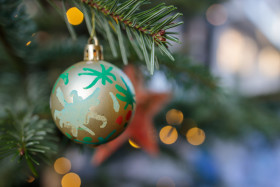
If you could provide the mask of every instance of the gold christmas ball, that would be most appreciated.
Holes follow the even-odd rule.
[[[74,141],[74,142],[96,146],[103,144],[115,138],[123,132],[131,120],[135,110],[135,92],[132,84],[128,77],[117,67],[105,61],[82,61],[72,66],[66,70],[60,75],[55,84],[52,91],[50,101],[50,105],[52,116],[57,126],[66,136]]]

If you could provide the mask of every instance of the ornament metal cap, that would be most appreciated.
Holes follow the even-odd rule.
[[[84,51],[84,60],[86,61],[90,60],[88,61],[97,61],[105,59],[103,57],[103,49],[101,45],[99,45],[99,41],[98,41],[97,37],[94,36],[93,38],[89,38],[88,43],[85,48]]]

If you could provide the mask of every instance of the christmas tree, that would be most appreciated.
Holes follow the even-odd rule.
[[[190,157],[199,150],[210,164],[209,150],[216,140],[243,140],[252,132],[260,133],[266,141],[274,142],[280,130],[275,102],[271,102],[272,95],[246,97],[234,89],[227,89],[221,86],[221,81],[213,74],[210,54],[212,33],[216,25],[224,24],[223,19],[211,16],[213,8],[212,4],[225,2],[220,0],[212,1],[169,1],[159,2],[147,0],[49,0],[45,1],[27,0],[1,0],[0,5],[0,104],[0,150],[1,162],[0,176],[1,186],[161,186],[223,186],[223,182],[215,173],[214,168],[200,163],[192,163]],[[100,61],[105,60],[111,64],[101,62],[96,69],[90,68],[86,62],[77,75],[82,81],[73,83],[86,92],[94,88],[95,90],[91,95],[95,102],[87,95],[83,97],[82,92],[71,92],[71,97],[67,97],[63,86],[68,85],[72,86],[72,76],[77,62],[83,61],[84,48],[89,44],[94,45],[94,60]],[[206,13],[202,21],[207,31],[205,57],[200,61],[192,57],[191,35],[187,34],[198,16]],[[170,176],[166,178],[165,171],[173,168],[162,164],[167,158],[175,164],[178,178],[172,180]],[[69,119],[63,120],[62,114],[73,117],[75,128],[69,127]],[[148,161],[158,168],[158,174],[150,173]],[[105,98],[103,90],[96,89],[96,85],[109,86]],[[139,173],[134,171],[133,162],[139,162]],[[104,130],[113,124],[122,129],[109,129],[111,133]],[[112,111],[103,106],[107,102],[113,103]],[[60,107],[75,107],[73,111],[65,111]],[[124,74],[117,75],[114,71],[123,68]],[[81,107],[73,106],[77,102],[85,101]],[[94,129],[87,128],[90,123],[95,125]],[[211,168],[213,171],[206,172],[203,167]],[[81,112],[88,121],[82,121]],[[89,105],[87,109],[82,112],[84,105]],[[189,179],[182,180],[184,173]],[[116,117],[115,112],[124,113]],[[90,60],[87,51],[85,57]],[[98,146],[93,148],[87,145]]]

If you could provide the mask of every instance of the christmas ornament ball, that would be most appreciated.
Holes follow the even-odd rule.
[[[60,75],[55,84],[52,91],[50,101],[50,105],[52,116],[56,124],[60,131],[75,142],[84,144],[88,144],[92,146],[97,146],[105,143],[115,138],[123,132],[132,118],[135,110],[135,92],[132,84],[127,76],[117,67],[105,61],[83,61],[73,65],[67,69]]]

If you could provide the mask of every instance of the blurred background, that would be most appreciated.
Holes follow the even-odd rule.
[[[39,177],[35,179],[24,163],[3,154],[0,163],[0,186],[37,186],[50,187],[61,186],[62,181],[69,186],[90,186],[143,187],[147,186],[166,187],[206,187],[210,186],[243,187],[280,187],[280,130],[279,121],[280,109],[279,105],[280,97],[280,0],[176,0],[154,1],[143,8],[150,8],[161,2],[174,5],[184,14],[180,19],[185,23],[175,29],[182,44],[173,44],[170,48],[176,60],[172,63],[164,56],[159,57],[160,68],[150,77],[143,62],[139,60],[134,52],[130,52],[129,62],[139,69],[143,75],[146,94],[172,93],[172,98],[166,102],[152,119],[152,123],[156,130],[154,138],[159,146],[159,153],[155,156],[148,153],[139,145],[131,140],[126,142],[99,166],[95,166],[93,156],[98,150],[71,142],[57,130],[52,120],[49,109],[49,97],[52,86],[60,73],[73,64],[82,60],[84,47],[87,41],[88,33],[85,21],[74,27],[77,39],[73,40],[70,36],[63,18],[47,1],[28,0],[11,2],[4,0],[0,0],[0,111],[1,133],[5,133],[3,125],[8,125],[7,120],[31,123],[32,116],[37,116],[36,120],[44,120],[56,142],[54,148],[55,152],[48,163],[37,166]],[[105,60],[124,68],[120,55],[116,58],[112,56],[107,39],[99,35],[103,46]],[[66,9],[76,6],[72,1],[66,1]],[[52,1],[56,6],[61,7],[61,1]]]

